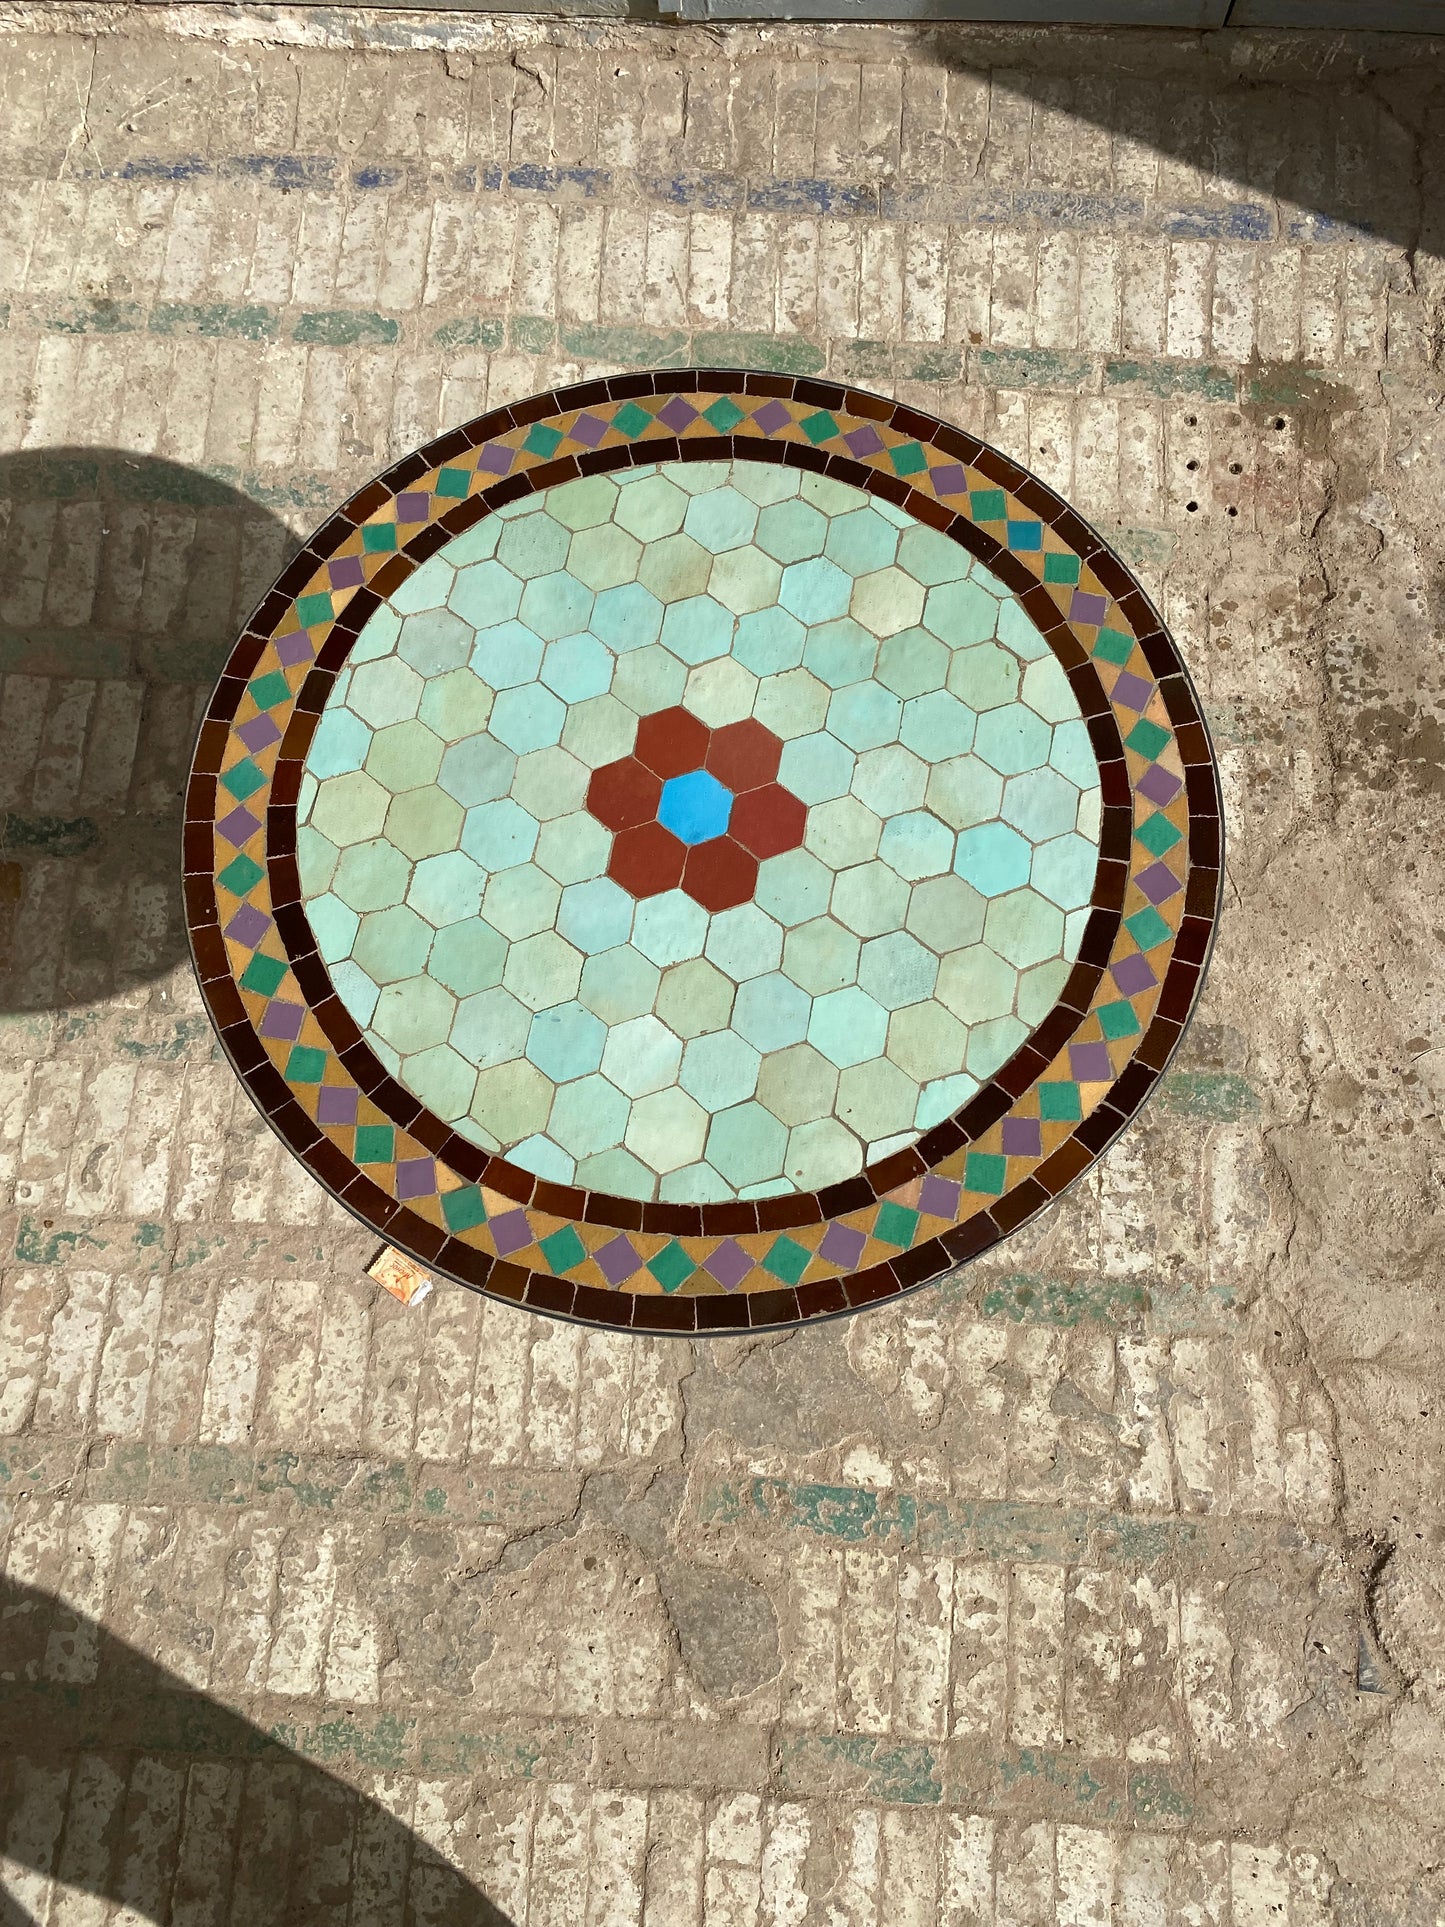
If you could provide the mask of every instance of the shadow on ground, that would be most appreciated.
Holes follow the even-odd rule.
[[[9,572],[0,590],[0,949],[0,1013],[64,1008],[108,998],[167,973],[186,955],[178,854],[185,780],[198,716],[241,625],[298,542],[281,518],[238,490],[176,463],[100,448],[60,448],[0,455],[0,528],[6,529]]]
[[[162,1927],[203,1919],[219,1927],[308,1927],[350,1920],[381,1927],[514,1927],[509,1918],[384,1807],[305,1758],[271,1734],[158,1665],[49,1594],[0,1576],[0,1845],[9,1864],[0,1878],[0,1927],[33,1927],[28,1905],[52,1877]],[[347,1716],[337,1712],[323,1730],[345,1748]]]

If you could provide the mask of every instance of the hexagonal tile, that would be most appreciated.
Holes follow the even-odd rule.
[[[739,983],[775,969],[782,954],[783,934],[781,927],[755,903],[745,903],[713,916],[705,940],[704,955],[735,982]]]
[[[576,994],[582,973],[583,960],[581,954],[554,931],[549,929],[511,945],[503,971],[503,984],[516,997],[534,1011],[566,1000]]]
[[[359,915],[335,895],[324,893],[307,901],[306,915],[322,958],[329,963],[348,957],[359,926]]]
[[[685,534],[678,533],[648,544],[638,571],[638,581],[665,605],[700,596],[705,592],[713,558],[708,550]]]
[[[851,616],[843,616],[836,619],[819,623],[809,629],[804,650],[804,663],[808,670],[831,689],[843,689],[873,677],[878,655],[877,639]]]
[[[626,942],[631,934],[636,903],[634,898],[610,878],[603,877],[567,886],[562,893],[556,920],[557,930],[585,954],[609,950]]]
[[[573,531],[584,530],[607,522],[612,518],[619,499],[619,486],[613,479],[603,474],[577,479],[553,488],[547,495],[547,513],[556,521]]]
[[[986,712],[1015,700],[1019,681],[1020,666],[1013,654],[992,642],[960,650],[952,657],[947,682],[948,690],[976,712]]]
[[[786,1174],[799,1190],[818,1190],[853,1176],[863,1167],[863,1147],[836,1117],[823,1117],[794,1127],[789,1134],[785,1163]]]
[[[831,1111],[837,1088],[839,1073],[837,1067],[809,1044],[802,1042],[766,1054],[762,1061],[757,1084],[756,1099],[785,1124],[791,1126],[825,1115]]]
[[[321,779],[356,771],[363,766],[372,738],[372,730],[361,718],[348,709],[340,706],[328,708],[320,717],[306,761],[307,771]]]
[[[509,992],[495,984],[461,999],[451,1033],[451,1046],[478,1069],[485,1069],[524,1056],[533,1014]]]
[[[571,531],[545,513],[540,504],[515,515],[502,531],[497,547],[497,559],[506,568],[524,581],[561,570],[564,566],[571,539]]]
[[[626,532],[610,524],[587,528],[574,535],[568,552],[567,573],[596,593],[634,582],[643,552],[642,544]]]
[[[460,842],[462,849],[488,871],[501,871],[526,862],[531,858],[537,844],[539,829],[537,822],[511,798],[504,797],[494,801],[483,803],[467,811]]]
[[[781,1175],[787,1144],[787,1130],[768,1110],[753,1101],[714,1114],[708,1134],[706,1148],[707,1162],[738,1190]]]
[[[899,735],[903,743],[931,765],[968,753],[973,744],[977,720],[974,712],[950,693],[937,689],[905,703]]]
[[[935,992],[937,1000],[966,1025],[980,1024],[1008,1013],[1013,1008],[1017,974],[1005,960],[984,945],[974,945],[944,957],[941,965]]]
[[[838,690],[830,702],[827,721],[828,732],[859,752],[875,749],[896,739],[902,716],[902,704],[897,697],[873,680]]]
[[[495,701],[490,722],[490,733],[519,754],[559,742],[566,711],[563,703],[550,690],[534,683],[501,691]]]
[[[943,1005],[932,999],[896,1010],[890,1019],[885,1053],[917,1085],[922,1085],[964,1063],[968,1031],[965,1025]]]
[[[889,818],[883,827],[879,848],[879,858],[907,881],[913,883],[945,873],[952,865],[956,837],[950,827],[927,811],[912,811]]]
[[[807,630],[799,620],[775,604],[736,612],[738,616],[733,645],[733,657],[759,677],[774,676],[801,663]],[[717,599],[730,608],[735,607],[727,595],[714,590]]]
[[[1002,822],[991,821],[963,831],[959,834],[954,866],[957,873],[985,897],[998,897],[1027,883],[1032,859],[1032,847],[1018,832]]]
[[[606,694],[610,686],[616,655],[593,635],[584,633],[565,636],[549,644],[544,652],[540,672],[541,680],[567,704]]]
[[[645,543],[654,543],[681,530],[689,502],[688,496],[665,476],[656,473],[642,476],[620,489],[613,515],[616,524]]]
[[[804,922],[826,911],[832,886],[831,869],[804,849],[795,849],[765,860],[760,866],[754,900],[760,909],[786,928]]]
[[[550,1080],[524,1057],[479,1071],[469,1115],[500,1145],[516,1144],[544,1127],[556,1089]]]
[[[999,603],[973,579],[946,582],[928,590],[923,615],[924,626],[952,648],[961,649],[984,642],[995,633]]]
[[[802,1042],[807,1033],[812,1001],[809,995],[782,973],[772,972],[749,980],[740,986],[732,1015],[732,1027],[761,1052],[773,1052]]]
[[[656,1012],[660,1020],[682,1038],[687,1039],[725,1028],[729,1023],[737,986],[713,965],[698,956],[671,966],[663,974],[656,995]]]
[[[849,607],[854,618],[877,637],[890,637],[919,623],[924,608],[925,594],[923,587],[904,571],[895,567],[889,567],[861,577],[855,582]]]
[[[526,1045],[526,1056],[558,1084],[597,1070],[602,1060],[608,1029],[594,1013],[574,999],[535,1013],[532,1019]]]
[[[319,785],[311,813],[311,827],[339,847],[376,837],[382,830],[390,800],[389,792],[364,771],[355,771],[328,779]]]
[[[858,971],[858,984],[879,1004],[890,1011],[931,998],[936,983],[939,965],[937,957],[914,938],[902,931],[893,931],[863,944]]]
[[[900,927],[908,906],[909,886],[883,862],[875,860],[840,872],[834,886],[831,908],[834,918],[861,937],[875,936]]]
[[[457,849],[425,857],[415,865],[405,897],[410,906],[435,927],[440,928],[477,915],[487,872],[468,855]]]
[[[859,755],[850,786],[854,795],[882,819],[918,807],[923,803],[928,779],[928,767],[911,751],[898,744],[888,744]]]
[[[886,1056],[842,1070],[836,1102],[837,1117],[867,1143],[911,1129],[918,1096],[916,1082]]]
[[[469,668],[461,668],[429,680],[423,692],[418,712],[420,721],[446,744],[455,744],[485,729],[494,697],[493,690]],[[308,764],[314,764],[314,745]],[[322,718],[323,727],[327,719],[328,711]]]
[[[857,578],[888,568],[896,559],[900,532],[869,503],[831,519],[824,547],[824,555]]]
[[[473,639],[474,626],[449,609],[438,609],[408,616],[402,623],[398,653],[403,660],[425,678],[463,667],[468,659]]]
[[[783,966],[786,975],[815,996],[855,983],[861,942],[855,933],[830,916],[816,918],[788,932],[784,943]]]
[[[407,893],[412,868],[406,857],[389,842],[379,838],[351,844],[340,856],[331,879],[333,891],[352,909],[359,912],[380,909],[401,903]]]
[[[881,1055],[886,1040],[888,1013],[858,986],[850,986],[815,997],[806,1040],[822,1055],[841,1069]]]
[[[386,834],[389,840],[411,858],[422,859],[456,847],[461,835],[466,814],[459,803],[438,786],[409,790],[394,797],[386,818]]]
[[[828,688],[805,669],[797,668],[768,678],[760,683],[753,710],[754,718],[785,743],[821,731],[830,697]]]
[[[670,602],[664,614],[660,640],[663,647],[685,664],[694,665],[728,654],[731,646],[735,617],[721,604],[705,593]]]
[[[784,569],[778,598],[783,607],[810,626],[830,621],[847,613],[853,584],[850,576],[821,555],[787,565]]]
[[[520,578],[501,563],[494,560],[484,560],[458,570],[447,601],[452,612],[474,630],[490,629],[515,618],[520,603],[523,583]]]
[[[353,949],[355,961],[375,983],[382,985],[417,976],[425,967],[435,934],[431,926],[405,905],[401,905],[363,915]]]
[[[761,509],[757,523],[755,543],[767,554],[783,564],[793,564],[821,554],[828,532],[828,519],[814,507],[798,499],[792,499]]]
[[[429,973],[462,997],[485,990],[500,983],[508,952],[508,940],[481,919],[469,919],[440,929],[433,945],[428,965]]]
[[[1002,811],[1004,819],[1018,829],[1033,842],[1037,843],[1072,830],[1078,815],[1079,790],[1055,771],[1044,767],[1010,778],[1004,788]]]
[[[1090,902],[1099,859],[1098,847],[1093,843],[1077,834],[1068,834],[1041,845],[1034,851],[1031,878],[1034,888],[1051,902],[1066,910],[1079,909]]]
[[[475,1088],[477,1068],[444,1043],[405,1057],[401,1079],[428,1109],[448,1123],[456,1121],[466,1116]]]
[[[652,1171],[663,1175],[694,1163],[700,1158],[706,1139],[709,1118],[706,1110],[681,1089],[673,1086],[635,1100],[626,1126],[625,1141],[629,1149]]]
[[[536,676],[544,646],[540,638],[520,621],[511,620],[478,632],[473,648],[470,667],[495,691],[527,685]]]
[[[388,656],[376,661],[363,663],[354,670],[348,692],[347,706],[371,726],[377,729],[416,717],[424,682],[416,671],[396,657]]]
[[[941,956],[976,942],[981,938],[987,901],[958,875],[946,875],[928,879],[915,885],[911,893],[904,926],[931,950]]]
[[[715,555],[751,542],[758,518],[757,506],[731,487],[723,487],[695,497],[688,505],[683,524],[684,532]]]
[[[962,755],[934,766],[927,776],[926,799],[929,809],[956,830],[964,830],[987,822],[998,814],[1004,785],[997,772],[972,755]]]
[[[743,720],[751,715],[758,688],[758,678],[730,654],[706,662],[690,671],[685,685],[684,706],[712,729]]]
[[[1020,889],[991,901],[985,921],[985,937],[987,944],[1017,968],[1038,963],[1059,953],[1062,949],[1064,928],[1062,912],[1032,889]]]
[[[1051,748],[1051,731],[1049,725],[1022,704],[1011,704],[980,715],[976,726],[974,749],[979,758],[1004,775],[1012,775],[1039,768],[1048,760]]]
[[[682,1041],[653,1014],[647,1013],[610,1029],[602,1062],[603,1073],[621,1090],[635,1099],[670,1086],[675,1082],[682,1055]]]
[[[488,922],[514,942],[551,928],[556,917],[561,893],[556,881],[535,865],[528,863],[496,873],[490,878],[483,899],[483,912]]]
[[[427,1050],[446,1042],[457,1007],[455,997],[430,976],[417,976],[383,986],[371,1021],[372,1025],[389,1044],[404,1055]],[[389,916],[395,912],[377,913]]]
[[[438,777],[439,785],[467,808],[507,796],[514,777],[517,759],[515,753],[489,734],[479,734],[452,745],[444,752]]]

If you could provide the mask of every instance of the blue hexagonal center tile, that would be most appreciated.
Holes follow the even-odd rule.
[[[699,769],[667,780],[663,786],[658,813],[661,823],[685,844],[694,845],[723,835],[728,828],[734,794],[706,770]]]

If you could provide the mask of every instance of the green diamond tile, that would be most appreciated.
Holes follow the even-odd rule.
[[[320,1084],[326,1064],[326,1052],[314,1047],[296,1045],[289,1054],[284,1074],[290,1081],[301,1084]]]
[[[464,468],[446,467],[439,471],[434,491],[442,497],[453,498],[461,498],[467,495],[473,471]]]
[[[1170,732],[1160,725],[1142,716],[1124,739],[1126,747],[1151,760],[1157,757],[1170,740]]]
[[[290,688],[285,676],[278,669],[255,679],[248,685],[249,693],[259,709],[266,710],[287,699],[290,694]]]
[[[810,440],[816,445],[826,440],[834,438],[839,434],[839,427],[833,415],[826,411],[820,411],[800,421],[799,425]]]
[[[1041,1120],[1057,1122],[1079,1121],[1082,1114],[1078,1085],[1071,1081],[1051,1081],[1039,1084],[1038,1091]]]
[[[1135,645],[1133,637],[1115,630],[1101,629],[1094,645],[1094,655],[1116,666],[1121,666],[1129,660],[1133,653]]]
[[[703,412],[703,417],[721,433],[728,433],[741,421],[745,418],[745,412],[727,397],[721,397]]]
[[[358,1164],[391,1162],[394,1156],[395,1131],[393,1126],[386,1124],[371,1124],[357,1127],[355,1134],[354,1159]]]
[[[1146,951],[1165,941],[1170,934],[1170,926],[1153,906],[1147,906],[1126,919],[1126,927],[1142,951]]]
[[[297,599],[297,617],[302,626],[307,627],[331,620],[333,612],[332,596],[329,592],[304,595]]]
[[[1112,1040],[1136,1034],[1140,1027],[1131,1004],[1121,1000],[1099,1007],[1096,1014],[1106,1037]]]
[[[288,967],[285,962],[257,952],[250,960],[241,976],[242,987],[267,997],[272,996],[286,976]]]
[[[633,402],[629,402],[622,407],[613,418],[613,426],[616,430],[629,438],[640,436],[653,422],[654,416]]]
[[[1137,827],[1134,833],[1137,840],[1156,857],[1162,857],[1181,840],[1182,833],[1168,817],[1161,812],[1149,817]]]
[[[874,1229],[876,1236],[881,1240],[903,1248],[911,1246],[920,1218],[919,1212],[890,1200],[885,1200],[880,1207]]]
[[[395,550],[397,546],[397,529],[394,521],[365,525],[362,530],[363,551],[370,553],[387,552]]]
[[[967,1190],[985,1195],[997,1196],[1002,1194],[1007,1180],[1007,1160],[1003,1155],[974,1152],[966,1157],[964,1183]]]
[[[244,852],[239,854],[219,873],[218,880],[226,889],[238,897],[245,897],[265,875],[264,868]]]
[[[674,1239],[648,1262],[647,1269],[667,1293],[674,1291],[696,1271],[697,1267],[678,1241]]]
[[[972,519],[978,522],[1000,521],[1005,519],[1007,502],[1005,491],[997,489],[972,491],[969,497],[969,508]]]
[[[563,439],[561,432],[542,423],[537,423],[532,425],[524,439],[522,446],[527,452],[547,457],[552,455]]]
[[[1069,554],[1051,552],[1045,556],[1044,581],[1052,584],[1074,585],[1078,583],[1082,567],[1077,556]]]
[[[762,1268],[789,1286],[795,1286],[801,1278],[812,1256],[811,1252],[796,1241],[786,1236],[779,1236],[762,1261]]]
[[[583,1262],[588,1254],[574,1227],[564,1226],[538,1242],[538,1247],[554,1274],[560,1275]]]
[[[238,801],[243,801],[266,783],[266,778],[250,758],[246,758],[224,773],[219,780]]]
[[[443,1218],[450,1232],[455,1235],[486,1222],[487,1212],[479,1189],[473,1184],[442,1193],[440,1202]]]
[[[916,473],[926,467],[926,455],[921,445],[915,442],[906,442],[890,450],[890,459],[896,473],[901,476]]]

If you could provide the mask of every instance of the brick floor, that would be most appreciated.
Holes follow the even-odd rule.
[[[50,1923],[511,1921],[517,1927],[1085,1927],[1414,1926],[1445,1919],[1439,1852],[1445,1667],[1439,1251],[1441,654],[1441,250],[1431,198],[1445,128],[1438,51],[1401,39],[837,29],[709,32],[301,10],[242,25],[205,6],[127,12],[9,7],[0,70],[0,504],[10,541],[0,592],[3,1279],[0,1283],[0,1837],[12,1917]],[[796,1335],[698,1345],[587,1334],[443,1289],[406,1311],[364,1278],[372,1247],[271,1138],[215,1050],[182,954],[173,859],[178,792],[198,704],[248,606],[326,506],[427,435],[500,401],[616,367],[700,360],[842,374],[967,424],[1067,494],[1132,560],[1191,658],[1219,739],[1233,842],[1225,927],[1200,1022],[1147,1116],[1043,1225],[906,1306]]]

